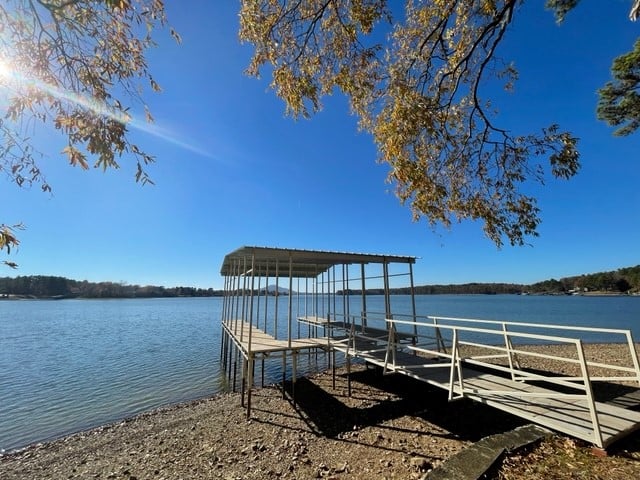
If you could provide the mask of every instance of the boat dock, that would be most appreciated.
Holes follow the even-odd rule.
[[[282,362],[283,380],[289,364],[291,369],[293,401],[299,356],[324,353],[335,373],[336,354],[343,356],[348,372],[354,358],[378,367],[386,374],[402,374],[447,391],[450,402],[465,398],[488,405],[551,429],[605,448],[619,439],[640,428],[640,412],[596,401],[593,394],[593,382],[619,382],[640,387],[640,364],[631,332],[624,330],[417,315],[415,308],[412,266],[416,257],[256,247],[243,247],[225,256],[221,272],[226,281],[222,317],[223,332],[221,360],[234,384],[239,361],[242,368],[242,401],[251,416],[251,398],[256,362],[277,359]],[[628,347],[628,355],[602,363],[590,359],[580,336],[586,332],[606,335]],[[399,282],[409,290],[411,312],[394,313],[391,288]],[[372,312],[367,307],[367,292],[372,289],[384,297],[384,312]],[[561,346],[562,355],[529,348],[530,344]],[[538,358],[554,366],[553,371],[542,371],[531,367]],[[358,304],[358,312],[352,312],[354,302]]]

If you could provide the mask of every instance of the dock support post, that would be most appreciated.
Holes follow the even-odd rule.
[[[245,402],[245,395],[246,385],[248,365],[247,364],[247,359],[244,359],[243,362],[242,372],[241,389],[241,406],[243,406],[244,408]]]
[[[247,419],[250,419],[251,415],[251,407],[252,393],[253,379],[254,377],[253,373],[254,365],[254,360],[253,356],[249,356],[248,365],[248,370],[247,393]]]
[[[282,391],[283,399],[287,398],[286,397],[286,392],[285,387],[286,387],[285,383],[286,377],[286,351],[283,351],[283,355],[282,374]]]
[[[230,338],[229,334],[226,330],[224,333],[224,365],[226,368],[228,361],[228,356],[230,345]]]
[[[220,356],[219,361],[224,364],[224,356],[225,350],[226,336],[223,330],[221,337],[220,354]]]
[[[235,356],[233,363],[233,385],[232,390],[235,394],[236,390],[237,372],[238,353],[237,350]]]
[[[220,359],[218,359],[226,372],[226,333],[224,329],[224,325],[223,323],[221,334],[221,342]]]
[[[332,387],[334,391],[336,387],[336,353],[335,349],[331,351],[330,355],[333,357],[332,362]]]
[[[296,383],[297,377],[296,379],[297,373],[297,358],[298,352],[294,350],[293,352],[292,350],[292,397],[294,409],[296,408]]]
[[[232,378],[232,373],[233,357],[235,350],[235,346],[231,341],[231,337],[229,337],[228,342],[229,348],[228,346],[227,357],[228,377],[228,381],[231,382]]]
[[[349,355],[348,354],[346,358],[347,362],[347,377],[348,389],[347,387],[348,393],[348,397],[351,397],[352,394],[351,389],[351,360]]]

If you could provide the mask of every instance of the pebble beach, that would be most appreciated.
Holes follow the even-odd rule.
[[[445,392],[398,375],[382,376],[375,370],[362,365],[351,371],[352,395],[348,397],[346,372],[338,369],[334,389],[330,372],[323,372],[297,380],[295,406],[291,396],[290,385],[283,391],[279,384],[254,389],[251,419],[247,419],[239,393],[230,393],[160,409],[115,423],[0,456],[0,476],[3,480],[26,479],[204,479],[213,478],[236,479],[285,478],[420,478],[455,454],[484,437],[523,425],[525,421],[467,400],[448,403]],[[623,357],[625,345],[589,345],[589,355],[609,359]],[[601,397],[613,397],[632,387],[627,385],[598,387],[595,392]],[[639,446],[637,431],[630,441]],[[535,368],[546,368],[537,359]]]

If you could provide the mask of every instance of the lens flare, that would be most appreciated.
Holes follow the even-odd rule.
[[[193,142],[179,138],[176,134],[154,124],[136,118],[130,114],[121,112],[92,97],[61,88],[33,77],[22,74],[16,69],[12,67],[12,62],[0,56],[0,86],[15,94],[24,88],[33,88],[61,100],[77,105],[98,115],[107,117],[117,121],[131,128],[142,132],[204,157],[213,158],[212,154],[197,146]]]
[[[8,61],[4,60],[5,59],[0,58],[0,81],[10,79],[12,75],[13,71]]]

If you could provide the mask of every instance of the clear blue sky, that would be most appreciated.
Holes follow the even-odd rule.
[[[41,163],[54,191],[51,195],[6,184],[0,190],[1,222],[25,222],[19,250],[8,258],[20,264],[19,270],[0,270],[0,275],[56,275],[88,281],[117,281],[145,285],[223,287],[219,271],[224,254],[244,245],[271,246],[420,256],[414,271],[416,284],[483,282],[512,282],[525,283],[640,264],[640,132],[628,138],[613,138],[612,129],[595,119],[596,91],[608,78],[613,57],[629,50],[640,33],[640,24],[628,21],[629,0],[584,0],[560,28],[541,2],[525,2],[500,54],[515,61],[521,75],[514,94],[496,106],[503,112],[501,123],[522,134],[556,122],[580,138],[582,171],[571,181],[553,181],[535,190],[543,216],[538,238],[530,238],[531,246],[498,248],[483,236],[480,223],[465,222],[434,233],[426,223],[412,223],[410,211],[399,204],[386,180],[387,166],[376,163],[376,151],[370,137],[359,132],[343,97],[326,98],[324,110],[310,120],[295,121],[284,116],[284,105],[268,88],[269,78],[258,80],[242,75],[252,50],[238,41],[238,2],[189,1],[187,9],[183,2],[167,2],[169,20],[184,40],[178,47],[166,32],[158,32],[159,47],[148,54],[150,68],[164,92],[145,96],[162,134],[132,133],[140,145],[158,158],[148,171],[157,185],[142,187],[133,181],[135,166],[123,159],[121,170],[104,173],[71,168],[60,154],[61,139],[39,131],[38,141],[49,156]]]

